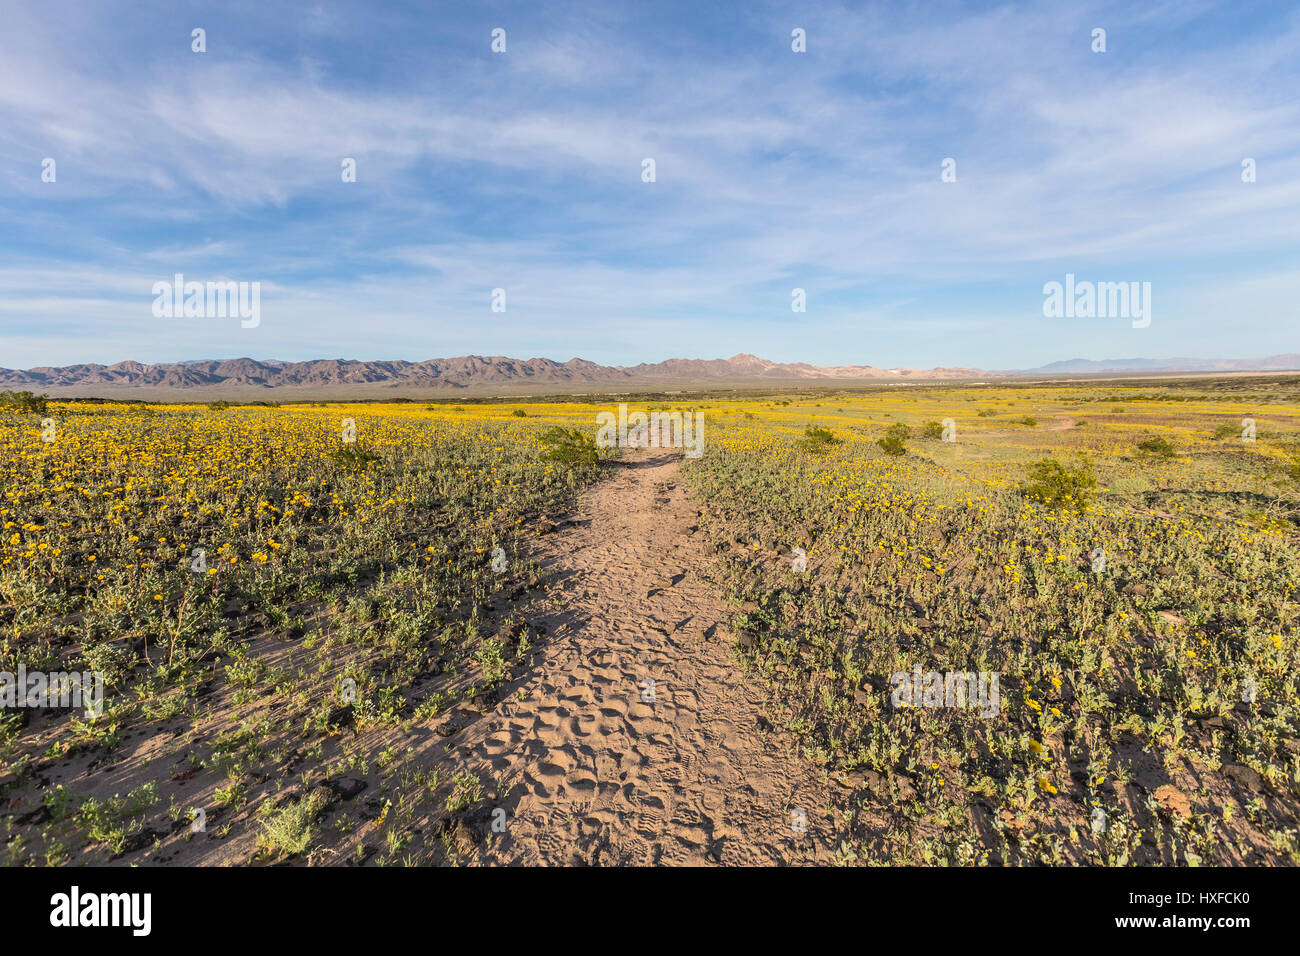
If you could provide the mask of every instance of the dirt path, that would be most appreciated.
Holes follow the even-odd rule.
[[[812,771],[788,754],[787,741],[760,730],[760,688],[752,685],[732,658],[723,622],[730,615],[718,596],[693,573],[708,559],[696,534],[696,511],[678,477],[679,455],[644,449],[623,459],[615,474],[586,492],[570,522],[546,538],[541,560],[558,579],[539,611],[548,631],[540,662],[515,692],[459,740],[451,755],[517,784],[503,804],[509,814],[505,832],[486,852],[487,862],[538,864],[763,864],[827,862],[830,857],[829,822],[822,817],[827,795]],[[805,812],[806,832],[797,832],[798,810]]]

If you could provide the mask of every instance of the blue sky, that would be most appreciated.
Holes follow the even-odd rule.
[[[417,359],[475,353],[625,363],[752,352],[778,361],[895,366],[1029,367],[1069,357],[1246,357],[1300,350],[1300,9],[1279,3],[954,4],[544,3],[109,4],[6,0],[0,62],[0,367],[239,357]],[[1044,318],[1042,286],[1069,272],[1082,279],[1152,283],[1152,324],[1137,330],[1124,318]],[[155,319],[151,286],[179,272],[188,279],[261,282],[261,325],[216,318]],[[358,182],[341,182],[342,158],[357,159]],[[940,182],[943,158],[956,159],[957,182]],[[807,312],[791,311],[792,288],[806,289]],[[806,30],[807,53],[791,51],[792,29]],[[205,29],[207,53],[191,52],[193,28]],[[1257,161],[1257,182],[1242,183],[1243,158]],[[492,289],[506,289],[506,312],[490,310]],[[506,53],[491,52],[491,32],[506,30]],[[643,158],[656,160],[656,182],[641,181]],[[44,158],[56,160],[56,182],[41,181]],[[1106,53],[1091,51],[1096,27],[1106,29]]]

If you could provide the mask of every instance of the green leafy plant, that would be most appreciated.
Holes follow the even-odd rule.
[[[878,440],[877,443],[886,454],[893,456],[901,456],[906,454],[907,450],[905,440],[910,437],[910,429],[906,424],[896,423],[889,427],[884,438]]]
[[[313,821],[322,808],[322,801],[314,793],[297,801],[291,802],[272,812],[268,820],[263,824],[265,845],[291,856],[304,852],[310,844],[313,834]]]
[[[47,404],[48,396],[35,394],[29,391],[0,391],[0,409],[16,413],[31,414],[45,414],[47,410]]]
[[[1039,460],[1031,466],[1027,481],[1021,485],[1020,491],[1026,497],[1039,499],[1049,506],[1057,508],[1068,507],[1086,508],[1091,502],[1097,483],[1090,464],[1086,459],[1081,459],[1074,465],[1063,464],[1059,459],[1049,456]]]
[[[922,437],[928,439],[940,439],[943,435],[943,424],[937,421],[929,421],[922,426],[921,433]]]
[[[1169,440],[1161,436],[1157,436],[1144,440],[1137,445],[1139,451],[1160,457],[1167,458],[1173,457],[1175,453],[1175,448]]]
[[[338,464],[346,468],[357,470],[364,470],[370,465],[380,460],[378,455],[366,449],[358,447],[353,444],[348,444],[343,447],[334,449],[329,453],[329,457]]]
[[[1241,428],[1236,424],[1232,422],[1224,422],[1217,426],[1213,434],[1214,438],[1220,440],[1231,438],[1239,437],[1241,433]]]
[[[815,454],[824,454],[832,447],[843,442],[829,430],[817,426],[807,425],[804,436],[797,444],[802,450]]]
[[[585,465],[594,466],[599,463],[600,454],[593,438],[578,429],[553,426],[540,437],[544,450],[541,457],[545,460],[558,462],[571,465]]]

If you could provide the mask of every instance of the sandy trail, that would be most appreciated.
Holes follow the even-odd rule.
[[[487,862],[537,864],[701,864],[760,865],[827,862],[830,857],[826,791],[811,769],[790,754],[786,740],[760,729],[760,692],[732,659],[724,626],[729,612],[716,594],[693,573],[708,560],[696,532],[696,512],[678,475],[678,454],[644,449],[622,458],[614,475],[584,493],[568,523],[542,540],[540,559],[554,577],[552,588],[531,617],[548,627],[540,662],[493,712],[459,738],[450,755],[516,785],[505,800],[506,831],[485,850]],[[798,810],[804,813],[807,830],[798,833]]]

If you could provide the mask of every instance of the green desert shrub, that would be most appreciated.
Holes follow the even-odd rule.
[[[1036,461],[1031,467],[1027,479],[1020,487],[1021,493],[1026,497],[1040,500],[1051,507],[1060,508],[1067,507],[1086,508],[1091,501],[1094,494],[1097,482],[1089,461],[1082,459],[1074,465],[1063,464],[1059,459],[1049,456]]]
[[[575,428],[567,428],[560,426],[553,426],[539,438],[544,448],[542,455],[543,460],[560,462],[565,464],[594,466],[599,463],[600,455],[593,437]]]
[[[1138,450],[1144,453],[1167,458],[1173,456],[1175,452],[1174,445],[1166,438],[1158,436],[1144,440],[1137,445]]]
[[[354,444],[347,444],[340,448],[336,448],[329,452],[330,459],[343,467],[355,470],[363,470],[373,463],[379,461],[379,456],[373,452],[363,448],[358,447]]]
[[[877,443],[886,454],[893,456],[903,456],[907,451],[905,440],[910,437],[911,431],[907,425],[900,423],[895,423],[889,427],[884,438],[878,440]]]
[[[815,454],[824,454],[833,446],[841,443],[842,439],[838,438],[829,430],[821,427],[809,425],[805,429],[804,437],[798,441],[798,445],[802,450]]]
[[[0,409],[16,413],[29,414],[45,414],[47,410],[47,403],[48,397],[44,395],[37,395],[29,391],[0,391]]]
[[[313,822],[323,807],[324,801],[314,793],[289,803],[272,812],[264,824],[264,844],[291,857],[304,852],[310,844],[313,836]]]
[[[1217,426],[1213,434],[1214,438],[1220,440],[1239,437],[1242,431],[1241,427],[1235,423],[1231,422],[1224,422]]]

